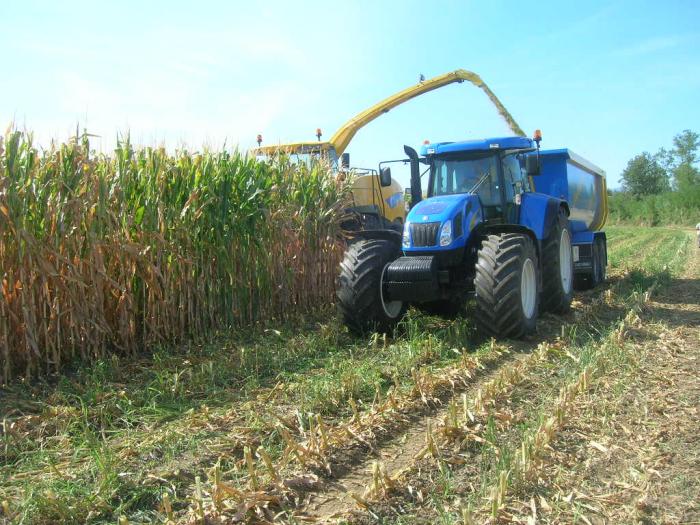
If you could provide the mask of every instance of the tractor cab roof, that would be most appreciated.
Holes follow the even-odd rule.
[[[444,142],[432,144],[425,144],[421,149],[421,155],[438,155],[452,153],[485,151],[498,150],[531,149],[535,147],[534,141],[526,137],[518,136],[511,136],[509,137],[502,137],[455,142]]]

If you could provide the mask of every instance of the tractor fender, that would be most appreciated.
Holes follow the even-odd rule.
[[[402,240],[402,234],[395,230],[391,229],[378,229],[376,230],[361,230],[352,232],[348,234],[348,243],[350,244],[359,240],[368,240],[379,239],[391,241],[400,247]]]
[[[520,208],[520,225],[525,227],[533,232],[537,240],[541,241],[547,238],[551,230],[558,218],[559,210],[563,207],[568,217],[570,213],[569,207],[567,202],[561,199],[538,193],[523,193]]]
[[[491,234],[512,233],[516,233],[528,235],[532,240],[536,249],[537,255],[539,259],[540,253],[541,243],[533,230],[525,226],[514,224],[493,224],[491,225],[483,223],[476,228],[477,237],[482,238]]]

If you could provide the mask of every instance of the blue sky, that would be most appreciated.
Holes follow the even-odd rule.
[[[544,136],[543,148],[568,147],[607,170],[610,186],[617,186],[620,173],[633,154],[670,145],[673,135],[686,128],[700,131],[700,2],[569,2],[445,1],[423,2],[358,1],[350,2],[118,1],[0,2],[0,47],[3,57],[3,73],[0,77],[0,121],[33,131],[39,144],[68,137],[78,124],[101,137],[94,145],[108,152],[119,132],[129,131],[137,143],[190,147],[253,146],[257,132],[269,143],[312,139],[319,126],[327,139],[344,121],[381,99],[416,82],[420,73],[428,78],[460,67],[477,72],[490,86],[526,131],[541,128]],[[462,83],[446,87],[398,107],[361,130],[349,147],[353,165],[372,167],[380,160],[402,157],[402,145],[503,135],[509,131],[480,90]]]

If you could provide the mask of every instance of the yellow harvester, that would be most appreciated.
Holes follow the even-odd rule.
[[[349,169],[349,155],[345,151],[356,133],[363,127],[381,115],[401,104],[425,93],[456,82],[470,82],[484,91],[516,135],[524,135],[509,113],[480,77],[472,72],[460,69],[430,79],[424,80],[385,99],[355,116],[339,128],[329,141],[321,141],[321,130],[317,129],[317,141],[299,142],[269,146],[260,146],[263,138],[258,134],[258,147],[251,152],[257,156],[267,156],[279,153],[301,156],[325,156],[342,174]],[[386,226],[386,221],[400,228],[403,224],[406,214],[403,188],[395,179],[391,178],[389,169],[384,174],[373,170],[353,170],[355,174],[352,190],[354,205],[351,211],[356,212],[362,219],[361,226],[370,228]]]

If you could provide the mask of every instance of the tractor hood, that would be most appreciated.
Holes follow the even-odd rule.
[[[429,198],[422,201],[412,208],[407,217],[407,221],[414,223],[435,222],[442,222],[453,217],[461,210],[463,210],[467,202],[474,201],[472,207],[479,208],[479,203],[477,195],[463,194],[455,194]]]
[[[443,250],[451,250],[464,247],[471,231],[478,222],[481,216],[481,208],[478,196],[470,194],[457,194],[429,198],[420,202],[412,208],[407,217],[403,240],[403,249],[407,252],[415,252]],[[451,222],[448,226],[451,233],[449,242],[445,244],[440,244],[440,238],[447,221]]]

